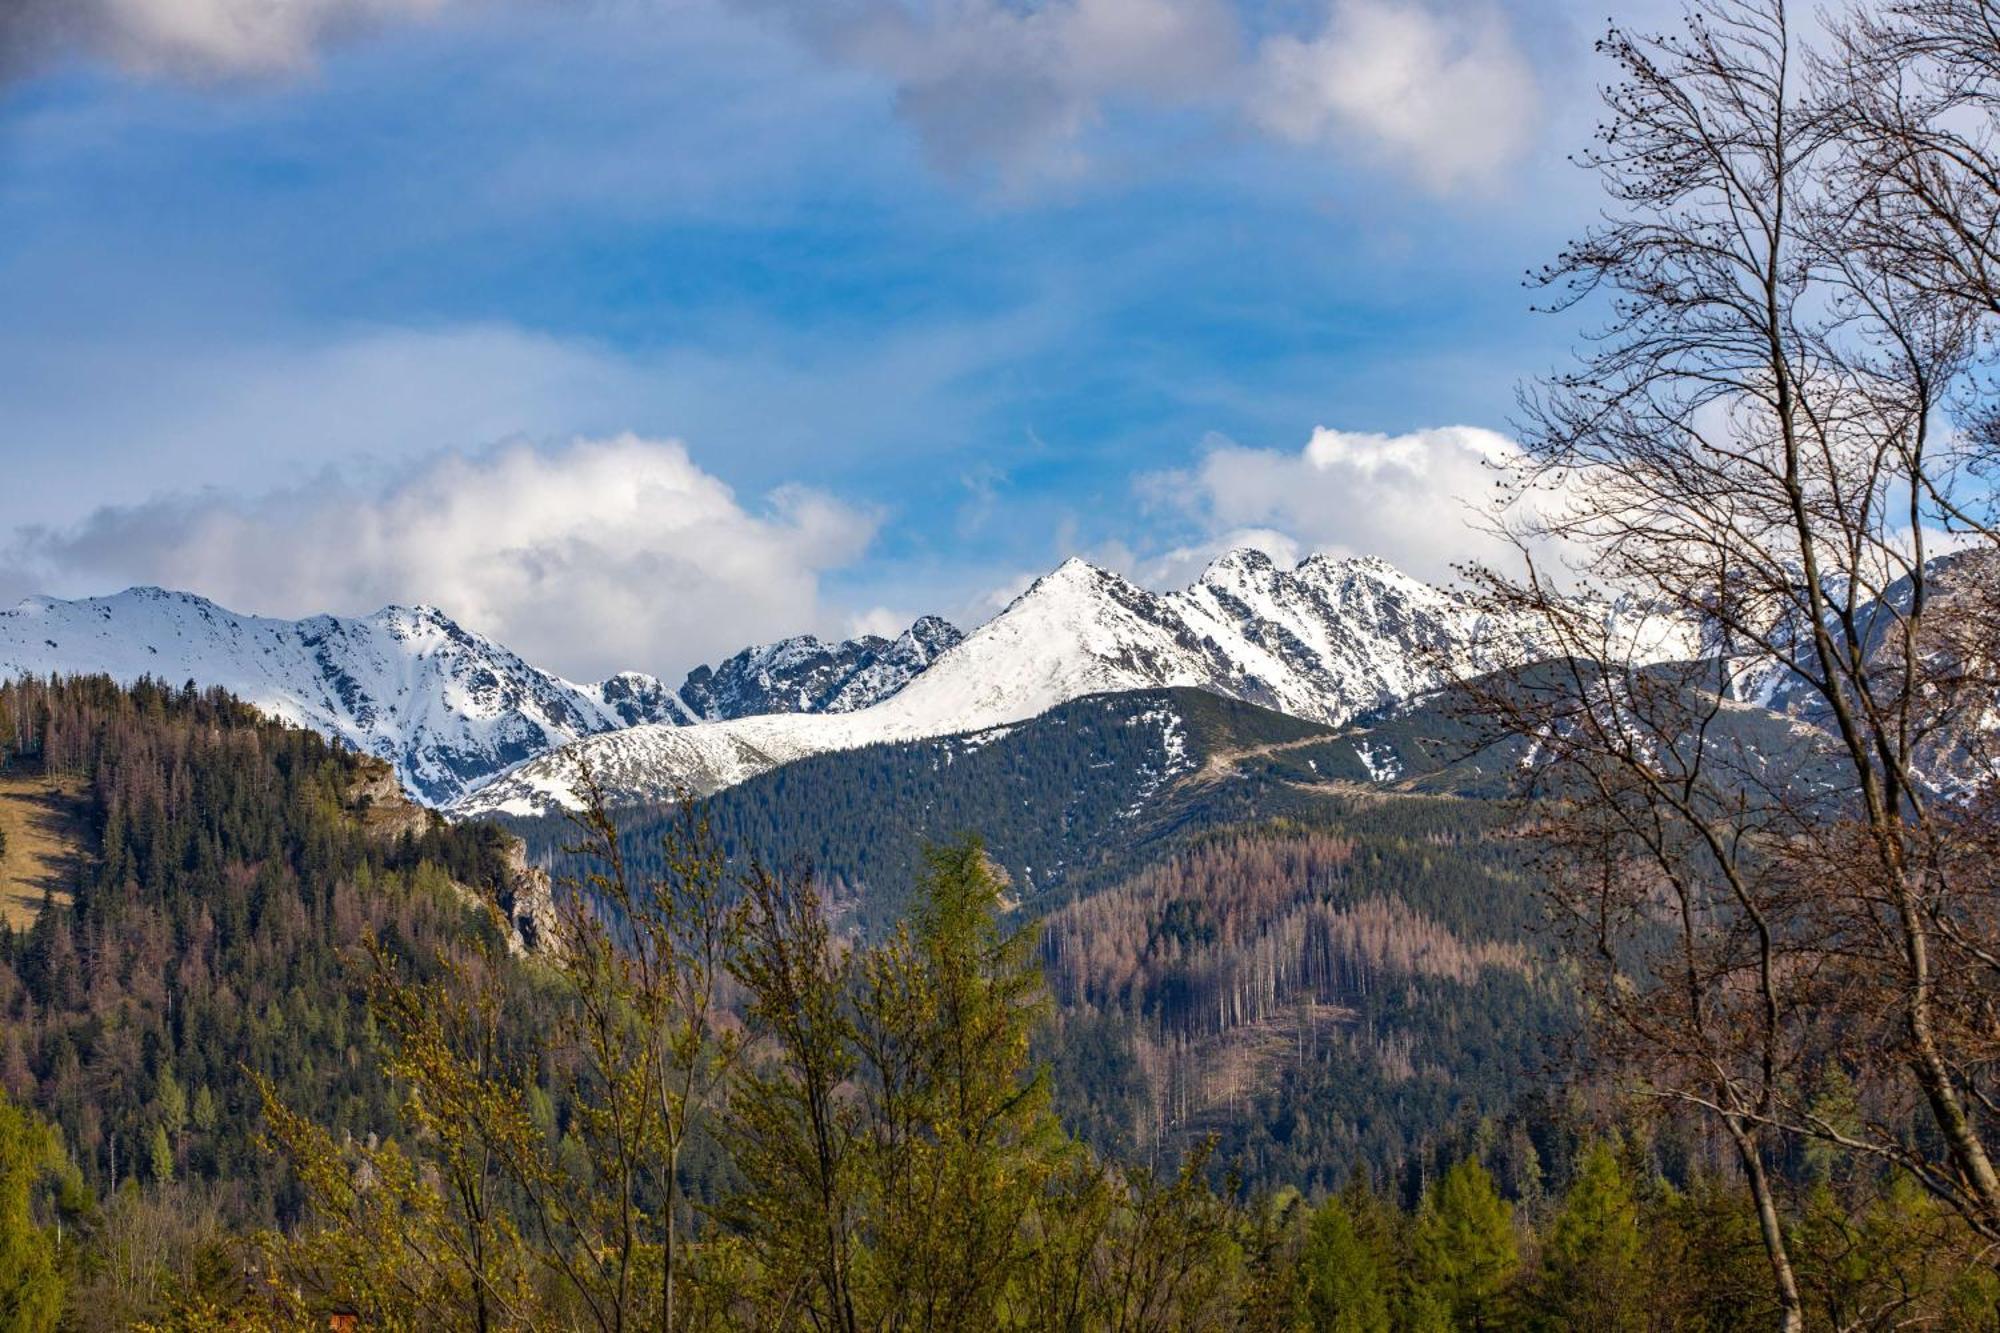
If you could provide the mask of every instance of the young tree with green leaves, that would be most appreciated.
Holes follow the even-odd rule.
[[[56,1176],[65,1160],[54,1131],[41,1119],[0,1093],[0,1328],[29,1333],[55,1329],[62,1312],[65,1283],[60,1267],[56,1237],[34,1216],[34,1199],[43,1185]]]
[[[346,1303],[383,1302],[378,1318],[415,1307],[427,1321],[481,1330],[560,1322],[612,1330],[673,1329],[683,1274],[681,1160],[691,1134],[718,1094],[736,1044],[719,1017],[719,992],[737,952],[743,914],[733,902],[722,856],[696,807],[664,838],[666,874],[641,884],[633,878],[593,777],[585,771],[586,810],[575,820],[595,869],[558,895],[547,953],[525,976],[507,963],[495,937],[414,968],[371,938],[371,1013],[389,1038],[388,1072],[404,1086],[409,1144],[344,1144],[265,1097],[273,1133],[304,1179],[323,1227],[287,1248],[290,1265]]]
[[[1415,1221],[1412,1242],[1415,1274],[1414,1305],[1428,1317],[1440,1312],[1452,1326],[1482,1329],[1494,1326],[1520,1263],[1511,1207],[1499,1197],[1489,1173],[1477,1160],[1467,1159],[1450,1168],[1426,1196]]]
[[[1312,1213],[1301,1258],[1306,1318],[1315,1333],[1387,1333],[1391,1329],[1393,1271],[1373,1234],[1370,1217],[1357,1215],[1358,1209],[1374,1209],[1373,1198],[1356,1199],[1352,1190],[1325,1200]]]
[[[722,1221],[741,1236],[750,1274],[747,1297],[770,1328],[803,1326],[859,1333],[863,1306],[857,1295],[855,1216],[863,1126],[850,1082],[858,1067],[850,990],[854,959],[833,937],[820,897],[809,880],[756,868],[744,880],[749,907],[745,947],[730,969],[747,994],[745,1017],[757,1044],[731,1086],[721,1133],[744,1185],[718,1212]]]
[[[662,1333],[674,1330],[687,1210],[682,1194],[682,1161],[691,1136],[716,1100],[737,1054],[737,1031],[719,1022],[722,989],[744,941],[744,913],[704,808],[683,794],[677,805],[678,820],[662,836],[663,875],[641,883],[628,871],[621,835],[594,774],[585,766],[578,775],[586,804],[573,821],[583,840],[570,851],[588,856],[598,867],[560,904],[555,942],[576,1009],[584,1015],[600,1072],[613,1068],[647,1092],[650,1103],[631,1132],[658,1203],[660,1260],[657,1324]]]
[[[1587,1147],[1578,1162],[1576,1174],[1543,1243],[1535,1299],[1536,1318],[1558,1328],[1586,1328],[1611,1333],[1645,1329],[1648,1318],[1644,1249],[1637,1202],[1614,1144],[1600,1139]]]

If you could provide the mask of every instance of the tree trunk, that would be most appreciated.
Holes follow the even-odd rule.
[[[1770,1181],[1762,1162],[1755,1136],[1740,1116],[1727,1116],[1727,1127],[1737,1150],[1754,1199],[1761,1233],[1772,1270],[1775,1296],[1778,1300],[1780,1333],[1802,1333],[1804,1324],[1802,1303]]]

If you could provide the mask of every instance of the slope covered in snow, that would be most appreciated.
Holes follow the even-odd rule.
[[[1331,725],[1436,686],[1447,668],[1472,672],[1501,664],[1518,637],[1501,633],[1455,596],[1411,578],[1379,560],[1313,557],[1286,571],[1257,551],[1239,550],[1219,558],[1190,589],[1159,595],[1079,560],[1067,561],[881,704],[850,713],[751,719],[686,728],[636,727],[539,758],[455,806],[456,814],[534,813],[573,801],[570,776],[578,759],[589,762],[614,800],[663,800],[682,788],[701,795],[805,754],[988,729],[1024,720],[1072,699],[1107,692],[1180,686],[1202,688]]]
[[[442,804],[493,773],[563,743],[620,723],[590,692],[547,674],[429,607],[390,607],[362,619],[321,616],[295,621],[240,615],[192,594],[137,587],[114,596],[75,601],[33,598],[0,616],[0,673],[102,672],[127,681],[143,676],[224,688],[274,716],[321,732],[393,762],[406,785],[422,799]]]
[[[767,650],[749,650],[724,667],[765,655],[761,674],[720,701],[699,695],[691,686],[718,674],[700,667],[678,693],[648,674],[625,673],[596,684],[575,684],[536,667],[431,607],[390,607],[361,618],[318,616],[296,621],[243,615],[191,594],[137,587],[114,596],[70,601],[34,597],[0,616],[0,675],[97,672],[128,682],[143,676],[224,688],[278,718],[322,732],[393,763],[406,787],[429,804],[446,805],[514,766],[574,740],[643,724],[674,727],[743,710],[815,706],[822,701],[798,681],[816,671],[833,679],[832,700],[878,701],[929,664],[938,642],[957,634],[948,624],[921,622],[897,641],[871,638],[840,645],[797,639]],[[760,753],[741,762],[768,766]]]

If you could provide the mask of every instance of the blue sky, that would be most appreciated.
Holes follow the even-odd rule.
[[[102,593],[140,580],[188,586],[244,610],[287,615],[425,599],[572,676],[624,667],[672,672],[756,638],[888,626],[927,610],[975,620],[1029,576],[1079,552],[1157,584],[1187,579],[1220,546],[1251,539],[1281,551],[1370,549],[1430,577],[1477,545],[1455,516],[1494,440],[1435,428],[1505,428],[1517,381],[1559,364],[1577,329],[1531,312],[1519,278],[1596,209],[1590,183],[1562,161],[1590,126],[1593,23],[1559,4],[1428,5],[1419,0],[1042,0],[289,0],[276,21],[252,0],[81,0],[58,29],[52,0],[29,0],[0,34],[0,596]]]

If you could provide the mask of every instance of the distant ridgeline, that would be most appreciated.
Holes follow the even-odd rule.
[[[901,917],[926,844],[979,832],[1021,912],[1045,918],[1042,958],[1058,1016],[1042,1042],[1064,1118],[1102,1150],[1142,1160],[1211,1133],[1252,1182],[1337,1186],[1358,1161],[1377,1173],[1434,1171],[1478,1135],[1507,1138],[1495,1161],[1526,1160],[1529,1132],[1518,1105],[1571,1027],[1568,1004],[1540,967],[1531,926],[1537,911],[1518,849],[1499,837],[1503,755],[1478,755],[1476,740],[1442,708],[1411,710],[1340,732],[1195,689],[1093,695],[1016,726],[971,736],[879,746],[800,760],[714,795],[707,807],[731,855],[817,874],[851,930],[873,939]],[[636,873],[657,876],[668,809],[620,811],[626,853]],[[510,820],[536,860],[561,877],[584,869],[564,854],[566,820]]]

